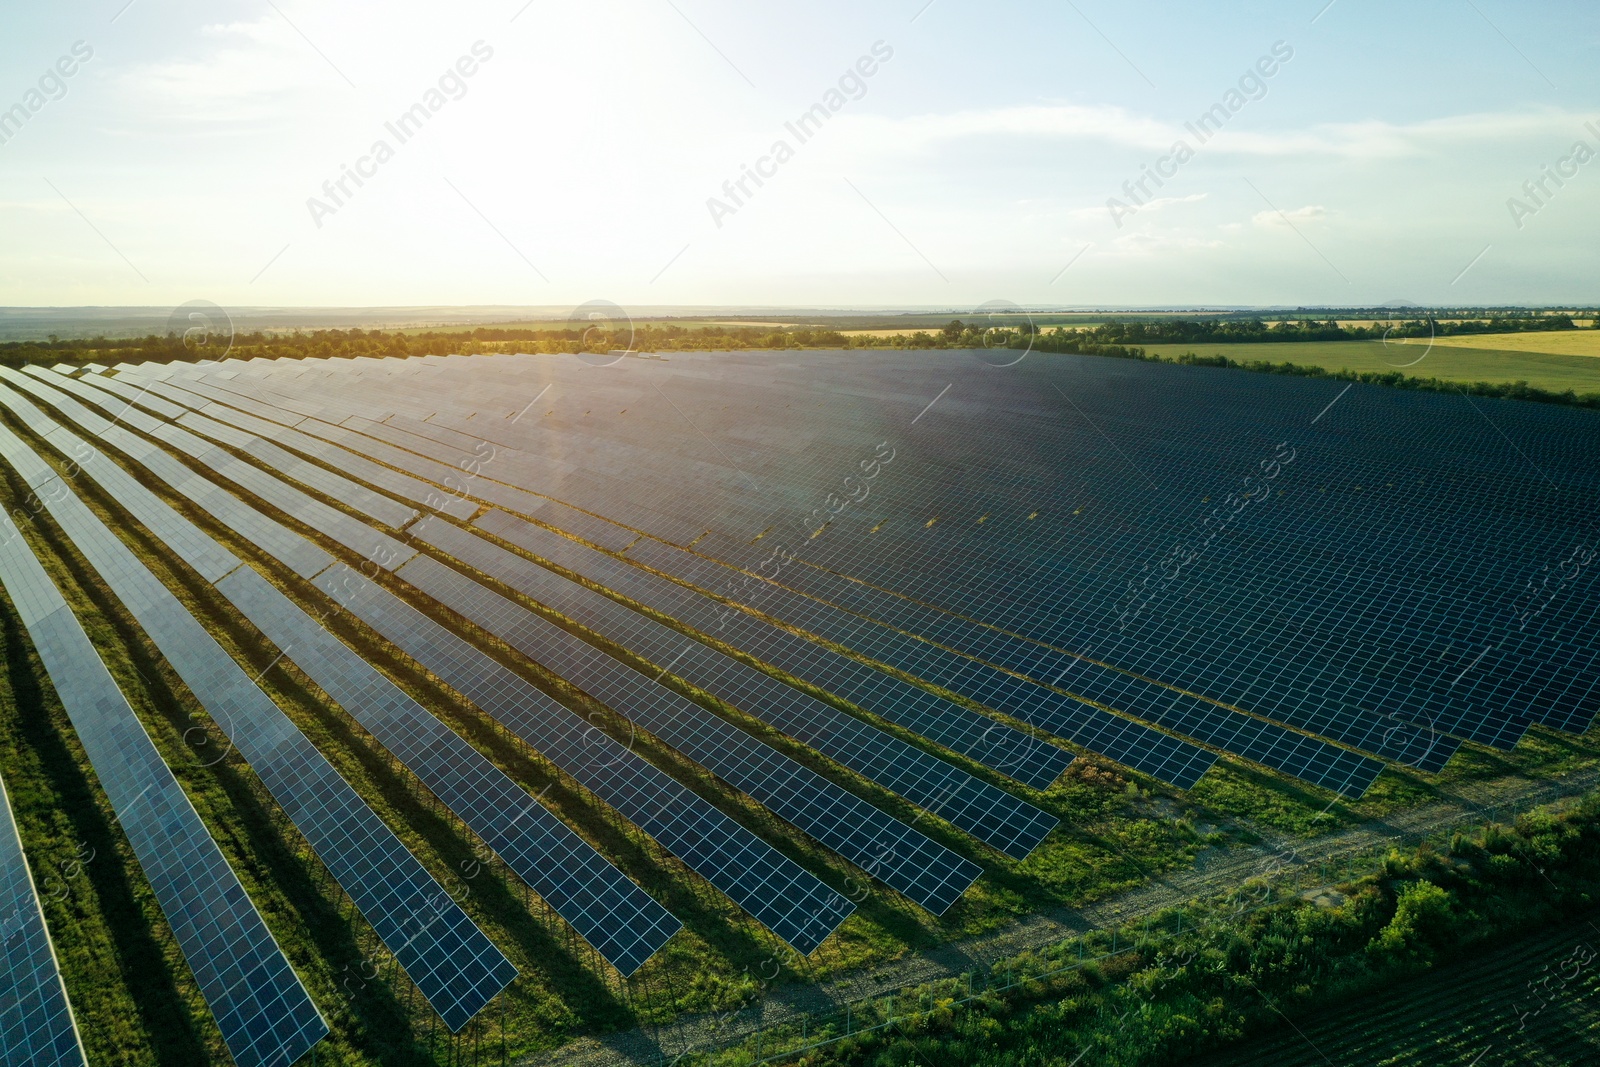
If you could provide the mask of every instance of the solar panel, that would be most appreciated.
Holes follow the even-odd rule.
[[[610,707],[753,798],[784,819],[936,914],[947,910],[982,872],[980,868],[698,705],[666,687],[622,666],[606,654],[438,561],[419,555],[396,572],[405,580]]]
[[[86,1063],[45,923],[40,903],[13,816],[4,782],[0,779],[0,1060],[18,1067],[80,1067]]]
[[[708,591],[737,591],[737,600],[757,606],[769,615],[873,659],[925,679],[1072,740],[1095,734],[1105,713],[1085,714],[1082,699],[1075,701],[1032,682],[763,581],[735,583],[738,573],[684,550],[643,538],[626,555],[653,569],[680,578]],[[1124,710],[1138,717],[1352,797],[1359,797],[1383,769],[1383,763],[1270,723],[1224,709],[1084,659],[1070,659],[1051,683],[1087,700]]]
[[[293,429],[196,396],[192,401],[194,410],[202,412],[206,417],[321,461],[399,498],[412,501],[458,518],[469,518],[477,511],[477,505],[443,493],[427,483],[395,471],[342,448]],[[172,410],[175,418],[181,416],[186,409],[158,400]],[[129,395],[139,391],[123,386]]]
[[[740,611],[729,609],[696,592],[500,512],[490,511],[474,523],[482,529],[733,646],[803,680],[819,686],[944,745],[1019,778],[1022,770],[1012,762],[1011,736],[997,742],[991,720],[884,673]],[[1107,732],[1084,746],[1186,788],[1192,785],[1216,759],[1212,753],[1126,720],[1105,715]]]
[[[1083,703],[1029,686],[1044,697],[1046,708],[1033,707],[1028,699],[1013,700],[1001,709],[1016,714],[1019,707],[1028,709],[1026,720],[1145,772],[1186,787],[1192,784],[1215,759],[1199,749],[1126,720],[1119,719]],[[1333,776],[1340,788],[1361,791],[1381,766],[1326,744],[1281,731],[1284,736],[1271,739],[1291,750],[1295,765],[1309,775]],[[451,458],[467,455],[462,450],[420,438],[414,434],[361,419],[349,419],[345,422],[392,443],[425,449],[433,446]],[[479,477],[469,482],[469,491],[476,496],[527,512],[544,506],[543,498],[534,498],[533,508],[511,494],[529,495]],[[1002,692],[1024,684],[998,673],[987,689]],[[1260,754],[1281,763],[1277,750],[1261,744]],[[957,664],[972,673],[970,662]],[[446,466],[435,459],[434,466]]]
[[[135,619],[271,793],[425,996],[452,1029],[459,1029],[515,976],[515,969],[284,713],[262,692],[173,595],[71,491],[44,498],[51,515]],[[27,447],[7,431],[0,433],[0,444],[8,458]]]
[[[852,699],[936,741],[1041,789],[1049,785],[1071,759],[1068,755],[1011,728],[959,708],[869,668],[861,668],[855,673],[862,683],[854,686]],[[461,471],[336,428],[324,427],[323,432],[342,436],[355,447],[363,447],[378,459],[427,475],[459,478]],[[1176,772],[1197,778],[1209,764],[1209,756],[1203,766],[1193,762],[1194,753],[1164,739],[1156,742],[1158,766],[1167,767],[1178,753],[1190,757],[1188,765]],[[509,499],[512,504],[541,508],[551,502],[505,486],[498,494],[491,484],[468,478],[474,492],[485,492],[498,499]],[[824,659],[823,676],[833,676],[841,665],[847,671],[860,666],[796,639],[807,655]],[[874,690],[892,697],[892,712],[883,711],[890,700],[865,701],[861,694]],[[796,671],[798,675],[814,681],[807,673]]]
[[[1152,706],[1173,698],[1163,695],[1163,688],[1125,671],[1110,675],[1085,657],[1060,651],[879,590],[816,568],[802,565],[784,570],[778,583],[865,617],[875,619],[902,632],[919,634],[959,652],[964,652],[1038,681],[1055,684],[1130,710]],[[1340,718],[1286,714],[1282,720],[1338,741],[1430,771],[1439,770],[1459,746],[1460,741],[1355,708]],[[719,544],[701,544],[696,549],[748,569],[759,563],[742,552],[727,551]],[[768,601],[763,583],[740,576],[737,585],[747,602],[764,609]],[[1130,686],[1126,696],[1117,696],[1116,689]],[[1194,708],[1191,715],[1208,715],[1204,708]],[[1110,686],[1109,695],[1099,694]],[[1220,746],[1235,751],[1228,743]]]
[[[452,688],[473,702],[597,797],[606,802],[795,948],[808,955],[855,909],[853,904],[681,784],[538,690],[533,685],[344,564],[337,565],[314,580],[322,590]]]
[[[45,400],[68,417],[140,463],[153,474],[265,552],[289,566],[299,576],[308,577],[332,564],[334,558],[305,538],[254,509],[158,447],[115,424],[101,418],[61,392],[0,367],[0,377]],[[123,413],[122,422],[148,417],[129,410]]]
[[[108,460],[92,445],[66,430],[8,387],[0,386],[0,403],[19,417],[28,427],[66,455],[82,470],[89,472],[95,480],[128,501],[129,510],[137,520],[149,529],[208,581],[214,581],[238,566],[240,561],[208,537],[190,522],[151,496],[124,470]]]
[[[620,972],[630,976],[682,925],[558,818],[537,803],[482,754],[343,644],[248,566],[239,569],[216,585],[232,604],[408,768]]]
[[[365,488],[327,469],[299,458],[270,442],[198,414],[190,413],[178,420],[181,425],[244,452],[265,466],[284,474],[377,521],[395,527],[402,527],[418,515],[417,511]]]
[[[294,1062],[329,1031],[290,965],[67,604],[10,519],[0,513],[0,578],[89,757],[90,762],[236,1063],[243,1067],[280,1067]],[[32,1033],[42,1050],[61,1047],[45,1041],[58,1042],[71,1022],[51,1007],[42,1014],[23,1005],[18,934],[25,934],[30,919],[8,911],[3,939],[9,972],[20,980],[15,1010],[27,1013],[14,1021],[9,1010],[4,1012],[6,1050]],[[8,460],[25,448],[7,431],[0,436]],[[6,1052],[6,1063],[33,1062]]]
[[[168,443],[279,510],[383,567],[392,567],[408,558],[415,550],[286,484],[281,480],[178,426],[156,422],[124,407],[121,413],[122,419]],[[8,378],[21,386],[20,375]],[[32,382],[32,389],[39,390],[42,383]]]
[[[555,817],[534,803],[484,757],[371,668],[247,567],[236,571],[238,560],[223,552],[231,564],[206,576],[209,582],[235,571],[216,587],[377,737],[508,861],[562,915],[624,973],[632,973],[681,925],[631,883]],[[102,461],[90,474],[159,535],[182,518],[114,465]],[[70,452],[89,448],[27,404],[30,426]],[[186,528],[217,553],[223,550],[191,525]],[[10,392],[0,387],[0,399]]]
[[[1050,815],[820,701],[581,586],[519,558],[464,529],[429,518],[411,528],[412,535],[605,637],[820,751],[875,782],[944,817],[957,826],[1017,858],[1025,858],[1059,820]]]

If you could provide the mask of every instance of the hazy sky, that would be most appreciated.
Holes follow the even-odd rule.
[[[974,3],[964,0],[781,4],[686,0],[382,3],[111,1],[7,6],[0,46],[0,226],[0,304],[281,305],[778,303],[783,304],[1131,304],[1592,303],[1600,299],[1600,158],[1600,32],[1600,5],[1479,0],[1305,3]],[[789,126],[816,104],[821,115],[804,141]],[[1211,108],[1219,133],[1186,129]]]

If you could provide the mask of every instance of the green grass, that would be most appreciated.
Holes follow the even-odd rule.
[[[1324,342],[1237,344],[1165,344],[1145,346],[1148,354],[1169,359],[1191,352],[1198,356],[1222,355],[1239,362],[1259,361],[1321,367],[1329,371],[1348,370],[1360,373],[1402,373],[1408,376],[1466,382],[1512,383],[1523,380],[1532,386],[1556,392],[1571,390],[1578,394],[1600,392],[1600,358],[1571,355],[1561,355],[1524,351],[1458,347],[1390,344],[1379,341],[1332,341]]]
[[[1600,936],[1600,913],[1555,925],[1396,985],[1382,993],[1342,1003],[1332,1010],[1296,1019],[1294,1024],[1194,1062],[1194,1067],[1323,1067],[1327,1064],[1368,1064],[1383,1067],[1496,1067],[1510,1063],[1549,1067],[1600,1062],[1600,962],[1593,956]]]

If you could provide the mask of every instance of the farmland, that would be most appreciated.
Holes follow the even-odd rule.
[[[1600,393],[1600,331],[1576,331],[1528,336],[1496,335],[1438,338],[1429,349],[1427,340],[1369,341],[1189,345],[1183,344],[1145,346],[1149,355],[1173,359],[1191,353],[1198,356],[1221,355],[1239,362],[1258,361],[1320,367],[1331,372],[1343,370],[1375,374],[1399,373],[1409,376],[1464,382],[1512,383],[1520,381],[1551,392]]]

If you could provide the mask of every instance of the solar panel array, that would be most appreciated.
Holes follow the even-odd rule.
[[[759,857],[773,868],[776,879],[755,887],[763,890],[776,887],[782,897],[795,899],[780,899],[775,906],[762,909],[780,918],[780,926],[773,929],[792,943],[806,946],[805,951],[811,951],[851,909],[847,901],[819,885],[803,885],[798,893],[789,889],[787,883],[795,881],[797,869],[791,870],[771,861],[778,855],[772,852],[771,857]],[[949,864],[958,870],[956,877],[966,876],[963,888],[976,876],[976,868],[952,856]],[[884,852],[878,852],[869,857],[874,864],[881,866],[887,862]],[[293,490],[281,486],[276,492],[280,495]],[[751,907],[752,913],[760,917],[762,912]],[[795,909],[803,906],[804,914],[797,914]]]
[[[682,924],[469,744],[352,651],[252,569],[240,568],[216,585],[231,603],[407,767],[620,972],[632,975]]]
[[[1058,821],[1052,816],[810,696],[561,576],[533,565],[453,524],[427,519],[411,528],[412,535],[656,664],[709,693],[723,699],[836,760],[1017,858],[1025,858]]]
[[[117,598],[122,602],[237,751],[253,769],[401,965],[452,1029],[459,1029],[516,975],[514,967],[354,790],[148,568],[69,490],[42,496],[51,515]],[[7,431],[2,431],[0,446],[13,465],[26,470],[28,447]]]
[[[0,1061],[19,1067],[82,1067],[86,1062],[46,926],[35,884],[26,859],[4,782],[0,779]]]
[[[855,909],[851,902],[624,745],[544,694],[528,681],[342,563],[317,578],[315,583],[352,613],[497,720],[585,788],[610,805],[787,942],[808,955]]]
[[[982,872],[980,868],[679,694],[615,661],[599,650],[434,559],[420,555],[401,568],[400,577],[594,697],[766,806],[771,811],[937,914],[946,911]]]
[[[794,946],[810,953],[853,911],[850,901],[673,777],[694,772],[661,755],[663,745],[934,913],[950,909],[980,872],[977,865],[851,791],[862,778],[1019,860],[1030,855],[1057,820],[964,766],[1048,789],[1074,757],[1042,734],[1188,788],[1225,753],[1349,797],[1361,797],[1390,760],[1436,772],[1465,741],[1510,748],[1534,724],[1581,732],[1600,706],[1596,603],[1575,504],[1599,490],[1589,413],[1319,382],[1082,357],[1035,358],[1001,372],[960,353],[686,354],[598,369],[567,358],[504,356],[120,365],[115,374],[0,369],[0,379],[74,422],[325,594]],[[99,483],[137,522],[214,586],[622,972],[631,974],[680,927],[677,920],[445,724],[106,455],[3,386],[0,404]],[[270,704],[193,620],[128,571],[126,551],[19,441],[7,458],[120,596],[152,600],[129,608],[227,732],[272,731]],[[448,926],[472,975],[431,977],[442,1015],[457,1026],[511,978],[510,965],[458,909]],[[474,626],[617,715],[586,719],[465,638]],[[433,897],[415,876],[391,900],[370,884],[356,902],[384,937],[383,908]],[[234,740],[267,781],[281,751]],[[380,585],[339,560],[349,558],[393,572]],[[297,756],[321,758],[284,718]],[[444,966],[424,949],[406,969]],[[833,762],[791,759],[803,747]]]
[[[332,636],[321,625],[204,535],[193,531],[206,548],[225,557],[228,565],[208,577],[220,592],[437,794],[623,974],[631,974],[682,925],[546,810],[536,804],[489,761]],[[165,529],[194,528],[119,468],[102,460],[92,474],[131,512],[166,541]],[[0,386],[0,399],[22,415],[31,428],[72,455],[94,453],[94,449]],[[192,538],[167,542],[177,555],[192,563]]]
[[[1448,396],[1400,396],[1363,388],[1330,419],[1314,420],[1337,392],[1315,384],[1068,356],[1027,362],[1013,375],[971,373],[959,353],[861,359],[816,352],[778,367],[760,355],[674,356],[669,367],[638,360],[602,379],[574,362],[531,357],[392,362],[398,372],[363,380],[358,398],[346,366],[322,360],[284,381],[263,365],[204,389],[354,413],[337,421],[385,444],[447,461],[477,439],[497,449],[492,478],[540,495],[539,517],[613,549],[649,533],[633,551],[693,543],[697,556],[747,567],[769,552],[756,536],[776,529],[793,556],[776,583],[848,613],[854,629],[868,619],[1042,683],[1054,684],[1128,714],[1355,795],[1374,772],[1373,764],[1317,738],[1435,770],[1463,739],[1510,746],[1531,721],[1581,729],[1595,713],[1596,662],[1579,635],[1593,610],[1573,594],[1535,611],[1536,633],[1515,621],[1518,595],[1572,551],[1562,504],[1518,475],[1525,460],[1482,426],[1520,423],[1554,444],[1540,463],[1565,495],[1581,467],[1583,414]],[[814,530],[795,527],[808,480],[824,469],[852,471],[834,440],[887,441],[896,430],[900,458],[869,502]],[[1263,463],[1307,477],[1294,503],[1259,507],[1215,541],[1202,524],[1209,501],[1160,486],[1214,486],[1215,497]],[[1489,494],[1464,504],[1451,488],[1450,449],[1467,449]],[[1397,509],[1332,507],[1366,488],[1397,486],[1418,474]],[[1405,548],[1407,533],[1422,527],[1454,564],[1449,571]],[[1425,409],[1427,429],[1396,450],[1394,426],[1419,424],[1398,409]],[[545,417],[515,418],[545,388],[570,391],[575,401],[544,399]],[[955,377],[967,395],[918,414]],[[1214,428],[1266,425],[1247,445]],[[1524,531],[1506,564],[1508,521]],[[611,402],[627,419],[588,417]],[[735,584],[764,598],[768,582]],[[904,410],[897,427],[881,411]]]
[[[87,756],[236,1063],[244,1067],[280,1067],[295,1061],[326,1034],[328,1028],[283,953],[62,596],[7,515],[0,515],[0,578],[86,751]],[[25,1063],[12,1040],[38,1040],[38,1048],[61,1051],[65,1062],[75,1062],[65,1051],[71,1020],[47,1001],[15,1021],[25,1032],[7,1030],[6,1063]],[[8,980],[16,982],[20,1009],[23,983],[38,976],[27,969],[13,937],[26,932],[27,918],[5,923]],[[26,469],[41,462],[9,432],[0,431],[0,448],[15,468]],[[36,947],[31,962],[42,966],[43,959]]]

